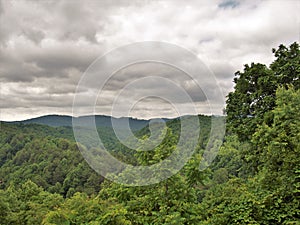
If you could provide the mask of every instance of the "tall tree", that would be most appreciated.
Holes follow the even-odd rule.
[[[300,138],[300,90],[295,91],[293,87],[287,90],[281,88],[277,90],[276,107],[272,112],[274,119],[271,125],[265,123],[259,127],[254,135],[252,141],[256,147],[256,152],[252,153],[258,156],[256,160],[260,161],[259,173],[258,176],[260,179],[259,185],[265,194],[263,201],[264,206],[263,221],[269,221],[269,224],[297,224],[291,222],[300,221],[300,189],[299,185],[300,179],[300,146],[299,142]]]
[[[290,45],[290,49],[283,45],[280,45],[278,49],[274,49],[272,50],[276,58],[276,59],[270,66],[271,70],[274,71],[275,75],[277,78],[278,83],[285,85],[287,87],[288,84],[292,84],[296,90],[300,88],[300,50],[299,45],[296,41],[294,43]]]
[[[299,44],[295,42],[288,48],[281,44],[278,49],[273,49],[275,59],[269,68],[265,65],[258,63],[257,64],[253,63],[250,66],[246,64],[243,72],[236,72],[234,80],[235,86],[233,92],[229,93],[227,101],[226,111],[229,131],[230,131],[238,135],[239,139],[243,141],[251,139],[251,135],[254,133],[257,126],[263,122],[264,118],[275,106],[275,94],[277,87],[282,85],[286,87],[290,84],[294,85],[295,89],[298,89],[300,85],[299,81],[300,75],[300,55]]]
[[[226,111],[228,124],[230,130],[237,134],[240,140],[247,140],[253,134],[257,124],[261,123],[264,114],[274,107],[274,101],[276,86],[276,80],[273,72],[264,65],[259,63],[257,64],[252,63],[251,65],[245,65],[243,72],[237,71],[234,80],[235,86],[235,90],[228,95]]]

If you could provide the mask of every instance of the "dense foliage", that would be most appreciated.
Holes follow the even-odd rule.
[[[295,43],[288,48],[282,45],[275,51],[275,61],[268,67],[262,64],[246,65],[243,72],[238,72],[234,81],[236,85],[234,91],[229,94],[226,108],[228,129],[222,146],[217,157],[211,166],[204,171],[199,171],[199,164],[208,141],[211,117],[199,116],[202,131],[200,135],[196,152],[180,172],[157,184],[141,187],[133,187],[116,184],[104,179],[90,169],[82,157],[73,139],[71,127],[50,127],[42,125],[27,125],[1,124],[0,143],[0,224],[135,224],[214,224],[218,225],[237,224],[300,224],[300,99],[299,78],[300,74],[299,45]],[[164,159],[175,149],[180,133],[180,120],[176,119],[167,122],[166,136],[160,145],[150,152],[131,150],[119,143],[110,129],[101,129],[105,144],[112,154],[131,164],[147,165]],[[148,126],[136,133],[142,140],[146,140],[150,131]]]
[[[275,60],[269,67],[259,63],[246,64],[243,71],[237,71],[234,79],[235,87],[235,91],[228,94],[226,110],[229,129],[236,134],[237,134],[240,140],[249,140],[254,132],[258,125],[262,123],[267,113],[274,109],[275,105],[275,99],[276,89],[281,86],[287,87],[289,85],[293,85],[295,89],[300,89],[300,81],[299,77],[300,71],[300,53],[299,44],[295,42],[288,48],[281,44],[278,49],[273,49]]]

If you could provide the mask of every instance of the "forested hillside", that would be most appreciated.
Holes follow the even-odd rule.
[[[92,170],[82,157],[72,135],[72,127],[52,127],[34,124],[11,124],[1,123],[0,144],[0,224],[73,224],[141,224],[190,224],[203,225],[214,224],[218,225],[237,224],[300,224],[300,78],[300,51],[298,42],[287,47],[282,45],[273,50],[275,61],[269,66],[258,63],[253,63],[245,66],[243,71],[238,71],[234,79],[234,91],[228,94],[226,109],[227,131],[218,155],[208,169],[200,172],[199,165],[209,137],[211,116],[199,116],[201,130],[196,151],[180,172],[159,183],[148,186],[132,187],[114,183],[105,179]],[[144,165],[161,161],[173,152],[180,136],[180,119],[167,121],[166,135],[161,144],[152,151],[134,151],[122,145],[113,134],[111,129],[98,129],[99,134],[103,139],[104,144],[114,156],[133,165]],[[149,126],[134,133],[145,141],[149,135]]]

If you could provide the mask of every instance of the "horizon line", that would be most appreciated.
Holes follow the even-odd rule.
[[[26,119],[16,120],[0,120],[0,122],[23,122],[28,120],[35,119],[43,117],[52,116],[62,116],[74,118],[84,117],[93,116],[102,116],[114,118],[118,119],[123,118],[129,118],[137,120],[143,120],[148,121],[156,119],[174,119],[179,118],[185,116],[224,116],[226,115],[212,114],[187,114],[175,117],[158,117],[146,118],[142,118],[126,116],[116,117],[111,115],[99,114],[85,114],[78,116],[76,116],[68,114],[43,114],[43,115],[31,117]]]

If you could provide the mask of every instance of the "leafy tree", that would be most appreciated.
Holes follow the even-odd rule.
[[[215,171],[219,169],[224,168],[227,170],[229,176],[241,177],[245,176],[245,173],[249,173],[249,171],[244,171],[242,168],[242,156],[241,152],[245,150],[249,149],[249,144],[246,142],[241,142],[239,141],[237,136],[235,135],[229,136],[229,135],[225,137],[225,141],[221,147],[216,158],[213,162],[211,166],[211,168]]]
[[[235,75],[234,82],[235,84],[234,91],[228,94],[226,110],[227,116],[227,124],[230,131],[238,135],[239,139],[243,141],[251,139],[251,135],[254,133],[257,126],[263,122],[265,115],[275,107],[275,93],[278,86],[282,85],[286,86],[292,83],[297,90],[299,88],[300,68],[300,54],[299,45],[295,42],[288,48],[282,45],[281,44],[277,50],[273,49],[273,52],[276,58],[274,62],[270,66],[270,68],[260,63],[252,63],[250,66],[246,64],[243,72],[238,71]]]
[[[275,72],[274,73],[277,78],[277,83],[278,83],[285,86],[286,87],[290,84],[292,84],[296,90],[300,88],[300,51],[299,44],[296,42],[292,43],[289,48],[281,44],[278,48],[279,49],[274,49],[272,50],[276,58],[276,59],[270,66],[271,70]]]
[[[300,146],[299,142],[300,138],[300,90],[295,90],[292,86],[287,90],[281,88],[277,90],[276,106],[272,113],[274,118],[271,126],[265,123],[259,127],[253,137],[253,141],[259,153],[259,160],[261,161],[259,174],[261,187],[267,194],[264,198],[265,209],[267,215],[264,220],[273,223],[285,223],[293,221],[296,219],[300,220],[300,192],[299,185],[300,157]]]
[[[198,169],[200,158],[193,157],[183,170],[183,171],[172,176],[170,178],[159,183],[143,187],[126,187],[114,183],[103,186],[99,194],[102,198],[107,199],[113,198],[118,199],[119,203],[124,205],[128,212],[126,216],[130,221],[134,221],[134,224],[197,224],[200,220],[198,214],[199,206],[197,203],[196,186],[204,176],[202,174]],[[170,128],[167,128],[165,137],[160,145],[156,147],[151,151],[138,151],[136,154],[138,162],[142,165],[147,165],[159,162],[162,160],[168,160],[166,157],[173,153],[176,147],[178,137],[174,134]],[[172,166],[169,167],[161,168],[161,172],[172,173]],[[120,176],[130,177],[130,170],[125,170]],[[192,178],[188,178],[188,176],[192,176]],[[136,180],[138,178],[132,178]]]
[[[3,124],[1,135],[4,137],[0,141],[1,146],[0,151],[3,160],[0,170],[0,187],[7,188],[12,181],[16,186],[20,186],[24,182],[29,179],[40,186],[49,191],[66,195],[70,188],[74,188],[74,192],[79,191],[85,192],[90,195],[95,194],[99,191],[99,185],[104,179],[90,168],[84,160],[77,147],[76,143],[66,139],[48,136],[52,131],[52,135],[56,136],[56,128],[50,128],[46,126],[38,125],[27,125]],[[25,129],[27,133],[21,135]],[[16,144],[17,150],[15,148]]]
[[[0,218],[1,216],[0,224],[11,225],[25,225],[30,224],[36,225],[41,224],[43,217],[50,211],[58,207],[62,204],[63,200],[62,196],[58,194],[52,194],[43,190],[41,187],[39,187],[34,183],[29,180],[26,183],[22,184],[20,188],[17,188],[13,185],[9,186],[7,190],[0,190],[0,205],[1,209]]]
[[[127,212],[123,206],[114,202],[110,200],[106,201],[103,201],[98,198],[89,198],[86,194],[77,192],[74,196],[64,202],[61,207],[47,213],[44,219],[42,224],[48,225],[53,224],[66,224],[70,225],[85,224],[112,224],[121,225],[132,224],[125,218],[126,212]]]
[[[234,178],[236,179],[231,179],[227,182],[223,184],[218,184],[211,187],[207,192],[201,204],[201,208],[200,213],[203,219],[199,224],[217,224],[221,225],[234,224],[260,224],[260,215],[258,207],[258,202],[256,196],[249,190],[249,186],[241,179]]]
[[[277,85],[275,77],[272,71],[262,64],[256,64],[252,63],[251,65],[245,65],[244,72],[236,72],[236,78],[234,78],[235,86],[235,91],[228,94],[226,110],[227,116],[227,123],[229,126],[230,130],[237,134],[240,139],[244,141],[250,138],[256,128],[257,124],[260,124],[263,118],[264,114],[273,108],[275,104],[274,101],[276,86]]]

